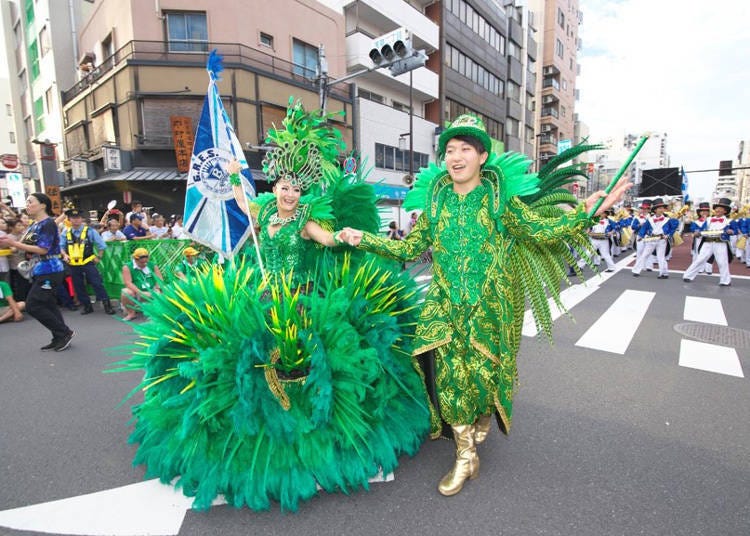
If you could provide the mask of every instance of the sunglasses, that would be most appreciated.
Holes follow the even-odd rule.
[[[136,257],[137,260],[147,259],[150,257],[147,255],[144,255]]]

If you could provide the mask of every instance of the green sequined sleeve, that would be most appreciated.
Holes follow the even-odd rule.
[[[364,233],[362,240],[358,248],[400,261],[405,261],[415,259],[431,245],[431,236],[429,230],[429,222],[423,213],[418,219],[411,231],[404,240],[393,240],[380,237],[368,232]]]
[[[522,240],[531,240],[542,243],[553,243],[582,232],[593,224],[592,219],[588,217],[583,204],[559,217],[553,218],[547,218],[540,216],[517,198],[512,198],[508,204],[508,208],[503,215],[503,221],[509,233]]]

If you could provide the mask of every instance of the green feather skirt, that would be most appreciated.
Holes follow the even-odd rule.
[[[307,286],[294,288],[295,278],[281,274],[264,279],[255,265],[243,262],[209,266],[188,281],[177,281],[142,307],[149,321],[135,326],[137,337],[128,359],[117,364],[116,370],[144,370],[143,382],[130,395],[143,391],[143,401],[134,405],[132,442],[138,444],[134,464],[146,465],[146,475],[176,485],[194,500],[194,509],[208,509],[219,494],[232,506],[266,510],[276,500],[283,510],[297,511],[300,502],[311,498],[320,490],[348,493],[368,486],[368,480],[382,471],[384,475],[396,469],[401,454],[414,455],[429,430],[429,414],[422,376],[410,355],[418,289],[408,276],[389,270],[382,261],[371,258],[354,268],[346,255],[320,268]]]

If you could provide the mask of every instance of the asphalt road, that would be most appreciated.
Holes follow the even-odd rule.
[[[513,430],[507,439],[495,430],[480,448],[481,476],[452,499],[439,496],[436,484],[453,462],[452,442],[426,442],[414,458],[403,460],[392,482],[372,484],[370,491],[347,496],[323,494],[302,506],[297,514],[216,506],[207,512],[188,511],[178,525],[179,535],[373,535],[392,534],[437,535],[738,535],[750,535],[750,379],[679,366],[683,338],[673,327],[682,322],[686,296],[719,299],[730,328],[749,330],[750,280],[735,278],[731,288],[718,288],[716,277],[701,276],[689,286],[676,274],[666,281],[647,273],[636,279],[623,269],[571,310],[576,322],[563,317],[556,321],[554,347],[542,338],[524,338],[519,358],[520,385],[515,401]],[[85,316],[66,311],[66,319],[78,333],[69,352],[39,352],[50,337],[34,320],[0,326],[2,365],[0,401],[0,535],[33,534],[3,526],[8,510],[118,488],[143,481],[143,469],[132,467],[133,446],[127,444],[129,405],[118,405],[140,379],[134,373],[103,374],[117,358],[110,348],[131,342],[131,327],[101,313]],[[655,294],[624,355],[575,345],[577,340],[628,290]],[[744,374],[750,374],[750,347],[741,336],[735,350]],[[77,512],[76,520],[84,534],[102,507],[92,506],[90,514]],[[44,515],[30,512],[38,530],[61,534],[55,526],[44,527]],[[160,506],[150,504],[126,515],[146,519]]]

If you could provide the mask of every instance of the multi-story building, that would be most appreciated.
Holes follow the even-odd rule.
[[[521,6],[521,2],[492,0],[447,0],[428,7],[427,11],[440,26],[440,50],[429,64],[440,76],[440,99],[427,105],[427,118],[443,127],[452,119],[463,113],[471,112],[483,118],[489,134],[496,142],[498,150],[512,149],[534,155],[527,141],[533,138],[532,103],[534,90],[537,47],[534,28],[529,11]]]
[[[738,188],[737,199],[738,205],[743,206],[750,204],[750,140],[744,140],[739,142],[738,147],[738,154],[735,163],[735,171]]]
[[[719,170],[714,193],[716,198],[724,197],[729,199],[735,204],[739,191],[739,184],[737,172],[734,168],[735,164],[733,160],[723,160],[719,162]]]
[[[401,219],[403,215],[397,208],[405,195],[414,174],[434,157],[434,144],[436,123],[425,118],[426,106],[440,97],[438,77],[432,68],[439,46],[439,27],[431,17],[433,2],[422,0],[320,0],[325,4],[344,14],[346,27],[346,70],[351,75],[361,73],[350,81],[356,85],[355,120],[358,124],[356,144],[364,161],[372,168],[367,180],[375,182],[378,193],[393,206],[393,219]],[[413,49],[422,50],[429,56],[428,65],[394,77],[387,68],[376,68],[369,55],[379,38],[401,28],[409,32]]]
[[[529,4],[536,15],[536,20],[542,35],[541,76],[537,82],[536,120],[538,141],[538,158],[542,164],[561,150],[571,146],[573,142],[575,125],[574,112],[577,99],[576,78],[579,71],[577,55],[582,43],[578,36],[578,27],[582,22],[582,13],[579,9],[578,0],[530,0]]]
[[[0,0],[6,44],[15,129],[22,172],[28,183],[25,188],[30,191],[41,191],[44,186],[62,185],[64,177],[59,164],[65,157],[64,148],[62,144],[63,133],[60,90],[74,84],[77,79],[76,70],[77,58],[76,31],[77,25],[92,7],[91,3],[84,0],[73,0],[66,2],[51,0]]]
[[[585,158],[589,165],[589,180],[585,190],[589,192],[605,188],[626,161],[640,139],[640,135],[629,133],[624,133],[621,135],[606,139],[601,142],[605,149],[586,153]],[[666,168],[670,167],[670,156],[667,151],[668,133],[652,133],[637,155],[627,171],[636,186],[629,193],[629,197],[637,197],[644,170]],[[585,188],[582,184],[579,188]]]
[[[2,114],[2,120],[0,123],[0,201],[10,206],[13,202],[8,198],[9,194],[8,184],[5,177],[6,173],[16,173],[20,171],[20,161],[18,157],[18,148],[12,101],[9,80],[6,76],[0,74],[0,114]]]
[[[308,110],[320,106],[318,78],[320,50],[326,51],[328,76],[340,79],[345,73],[344,16],[315,0],[280,0],[276,2],[231,0],[192,0],[147,2],[142,0],[97,0],[92,15],[79,31],[81,79],[63,90],[63,121],[71,182],[62,191],[85,209],[103,209],[110,198],[126,204],[135,198],[163,213],[182,212],[186,175],[178,170],[171,119],[190,122],[195,132],[209,80],[205,68],[208,52],[215,48],[224,58],[224,71],[218,86],[228,112],[260,189],[266,187],[260,173],[263,141],[270,126],[281,124],[290,95],[302,100]],[[344,84],[329,88],[327,111],[344,113],[333,120],[349,146],[356,137],[350,86]]]

